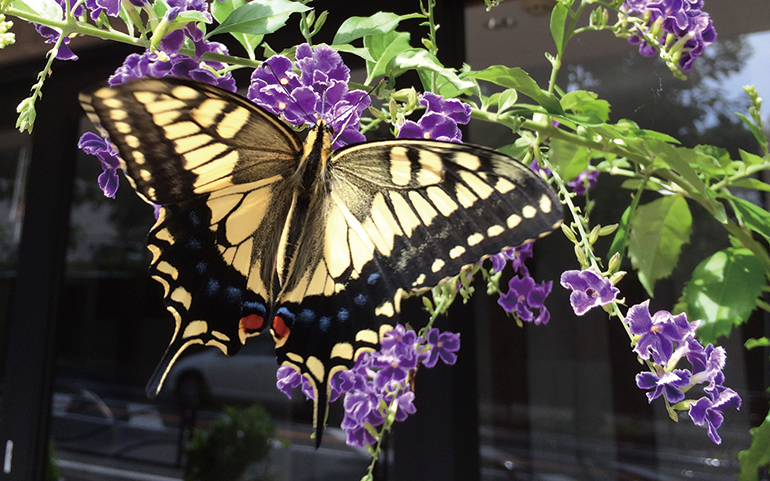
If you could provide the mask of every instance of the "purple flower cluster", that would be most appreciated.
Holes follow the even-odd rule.
[[[657,47],[666,49],[673,60],[678,62],[679,68],[683,71],[691,70],[694,60],[716,39],[717,35],[709,15],[701,10],[703,6],[703,0],[626,0],[621,8],[629,14],[643,18],[646,22],[646,27],[652,36],[659,40]],[[630,43],[638,44],[640,54],[647,56],[652,56],[656,54],[656,47],[646,43],[640,31],[635,36],[629,39]]]
[[[462,143],[462,133],[458,124],[467,124],[470,120],[472,110],[471,106],[455,98],[446,99],[441,96],[431,92],[425,92],[420,96],[419,103],[425,107],[426,111],[417,122],[407,120],[399,127],[397,138],[405,138],[433,140],[458,143]]]
[[[326,45],[319,45],[313,48],[305,43],[296,48],[296,63],[282,55],[275,55],[266,60],[262,66],[253,72],[247,95],[249,99],[271,112],[282,117],[288,122],[295,125],[315,124],[317,118],[323,119],[335,132],[334,148],[349,144],[362,142],[366,140],[359,128],[361,114],[371,104],[368,95],[362,90],[349,91],[350,70],[343,62],[338,52]],[[295,66],[299,73],[294,70]]]
[[[507,312],[512,314],[522,321],[527,322],[532,322],[536,325],[547,324],[550,318],[550,313],[543,303],[552,290],[552,281],[546,281],[538,283],[532,278],[524,263],[528,258],[532,257],[532,241],[516,248],[501,252],[492,257],[493,273],[499,272],[505,267],[506,261],[510,260],[516,274],[509,280],[507,292],[501,293],[498,299],[498,304]]]
[[[409,382],[409,374],[420,365],[430,368],[435,366],[440,358],[445,364],[452,365],[456,362],[461,335],[449,332],[440,332],[435,328],[428,331],[424,339],[418,337],[414,331],[408,330],[401,324],[383,335],[380,351],[363,353],[351,369],[338,372],[332,378],[330,385],[330,403],[344,394],[343,404],[345,412],[341,426],[347,435],[347,445],[368,447],[376,442],[368,428],[376,428],[384,423],[390,410],[394,410],[395,421],[402,421],[415,412],[414,395]],[[291,398],[291,389],[301,385],[306,398],[311,399],[314,394],[303,377],[293,368],[285,366],[277,370],[277,387]]]
[[[160,78],[169,76],[189,78],[214,85],[232,92],[236,91],[236,85],[231,73],[218,77],[211,69],[219,70],[225,66],[217,62],[202,62],[182,54],[174,53],[168,55],[169,60],[161,60],[156,53],[147,51],[142,54],[131,54],[125,60],[122,66],[118,68],[108,81],[111,86],[119,85],[134,79],[149,77]],[[208,45],[212,50],[227,54],[226,46],[213,42]]]
[[[580,316],[584,315],[590,309],[597,306],[602,306],[610,303],[616,299],[619,291],[608,278],[602,276],[592,268],[580,271],[576,270],[568,270],[563,273],[560,281],[562,286],[573,291],[570,295],[570,302],[575,313]]]
[[[100,160],[103,171],[98,178],[98,185],[106,197],[114,198],[119,185],[119,179],[117,169],[121,165],[117,154],[110,143],[106,140],[91,132],[86,132],[79,140],[78,147],[88,154],[96,156]]]
[[[641,359],[650,360],[654,363],[654,372],[642,372],[635,377],[638,388],[651,391],[646,394],[650,402],[663,395],[672,405],[685,401],[685,391],[698,384],[708,383],[702,390],[707,394],[696,401],[689,402],[689,416],[696,425],[708,427],[708,435],[712,442],[720,445],[721,439],[717,431],[724,419],[724,413],[728,407],[741,408],[741,399],[735,391],[723,386],[724,378],[723,370],[726,360],[726,355],[723,347],[714,347],[711,343],[704,347],[695,337],[695,332],[701,321],[688,322],[684,313],[675,316],[666,311],[658,311],[653,316],[649,313],[649,300],[629,308],[625,321],[632,335],[637,336],[634,350]],[[679,361],[684,358],[691,364],[692,369],[675,369]]]

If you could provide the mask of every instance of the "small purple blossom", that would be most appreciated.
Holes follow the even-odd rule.
[[[584,315],[587,311],[594,307],[608,304],[615,300],[620,291],[612,283],[608,278],[602,276],[592,269],[587,269],[582,271],[574,270],[565,271],[561,277],[561,285],[564,287],[573,291],[570,295],[570,302],[575,313],[580,316]]]
[[[106,197],[114,198],[119,185],[119,178],[117,170],[120,166],[120,162],[117,154],[110,143],[105,139],[91,132],[87,132],[81,136],[77,146],[87,154],[96,156],[100,160],[103,171],[98,178],[98,185]]]
[[[502,271],[507,263],[507,261],[510,261],[513,271],[529,277],[529,272],[525,265],[525,261],[533,256],[533,251],[534,241],[533,241],[505,251],[496,254],[491,257],[492,263],[492,272],[495,273]]]
[[[90,10],[90,16],[92,20],[96,20],[103,11],[107,15],[113,17],[119,16],[121,3],[120,0],[85,0],[85,7]]]
[[[585,195],[585,193],[596,185],[599,175],[599,171],[595,170],[584,170],[572,181],[567,183],[567,186],[571,187],[573,192],[577,195]]]
[[[502,293],[498,299],[498,304],[507,312],[512,313],[522,321],[527,322],[534,322],[534,325],[547,324],[550,318],[550,314],[548,310],[544,305],[545,298],[550,294],[552,287],[552,281],[543,282],[538,284],[531,277],[527,276],[521,277],[517,275],[511,278],[508,284],[509,289],[506,293]]]
[[[687,370],[677,369],[671,372],[663,372],[659,374],[647,371],[637,374],[636,379],[636,383],[639,388],[645,390],[654,390],[647,393],[648,401],[651,402],[663,394],[668,401],[673,404],[680,402],[686,397],[681,388],[691,385],[690,379],[691,373]]]
[[[426,107],[426,111],[420,119],[416,122],[409,120],[405,121],[399,128],[397,138],[430,139],[447,142],[462,143],[462,133],[457,124],[466,124],[470,121],[471,107],[458,99],[445,99],[441,96],[431,92],[424,92],[418,102]]]
[[[722,388],[718,390],[707,391],[708,397],[705,396],[690,405],[689,415],[694,423],[699,426],[706,426],[710,440],[716,444],[721,444],[721,438],[717,431],[724,421],[724,413],[726,409],[732,407],[740,410],[741,404],[741,399],[734,390],[727,388]]]
[[[276,374],[277,382],[276,384],[278,389],[290,399],[291,397],[292,389],[298,387],[301,382],[301,376],[298,371],[291,367],[287,366],[282,366],[277,369]]]
[[[649,299],[640,304],[634,305],[628,311],[626,317],[630,333],[638,337],[634,350],[640,358],[646,360],[650,359],[650,354],[655,363],[662,366],[667,365],[673,353],[674,344],[683,344],[687,337],[692,335],[689,329],[685,332],[681,329],[681,320],[686,321],[686,315],[683,319],[684,313],[674,317],[667,311],[658,311],[652,317],[649,311]]]
[[[362,142],[366,140],[359,130],[361,113],[371,104],[366,92],[359,90],[350,91],[348,87],[350,72],[338,52],[326,45],[319,45],[311,48],[308,44],[302,44],[296,48],[296,63],[281,55],[275,55],[266,60],[263,66],[254,70],[247,96],[252,101],[269,111],[284,118],[289,123],[299,126],[316,123],[316,116],[323,119],[333,130],[336,135],[334,143],[335,148],[354,143]],[[295,65],[300,74],[294,71]]]
[[[456,351],[458,351],[460,346],[459,334],[448,332],[440,332],[437,328],[430,329],[426,336],[427,343],[430,347],[428,358],[422,364],[430,369],[435,366],[439,358],[447,365],[454,365],[457,358]]]

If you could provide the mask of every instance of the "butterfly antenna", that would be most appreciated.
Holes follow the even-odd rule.
[[[353,118],[352,114],[358,107],[364,98],[371,96],[372,92],[380,86],[383,82],[387,82],[387,78],[383,77],[366,93],[366,95],[361,97],[355,104],[351,106],[340,115],[341,119],[347,116],[347,119],[342,126],[342,127],[333,140],[332,144],[336,143],[336,142]]]
[[[314,125],[316,121],[313,117],[304,110],[301,105],[287,88],[286,85],[273,69],[267,62],[263,62],[262,66],[267,66],[270,70],[277,82],[283,89],[286,94],[292,99],[295,104],[303,113],[309,120],[310,125]]]

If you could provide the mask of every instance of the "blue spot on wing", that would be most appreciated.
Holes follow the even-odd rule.
[[[319,319],[318,328],[318,329],[322,331],[323,332],[328,332],[330,327],[331,322],[331,318],[327,316],[323,316]]]
[[[363,307],[366,305],[367,301],[367,297],[363,294],[359,294],[353,299],[353,303],[357,306],[359,307]]]
[[[215,279],[209,279],[205,288],[207,293],[208,294],[213,296],[214,295],[218,292],[220,287],[219,282]]]
[[[254,313],[263,316],[266,314],[266,308],[264,304],[258,302],[250,301],[245,301],[242,305],[243,310],[245,314],[249,314]]]
[[[200,250],[201,248],[201,240],[195,237],[192,237],[188,239],[187,243],[187,247],[192,250]]]
[[[284,307],[280,307],[277,311],[276,314],[283,318],[283,319],[288,321],[290,322],[294,321],[295,317],[295,315],[288,309]]]
[[[367,280],[367,283],[371,285],[375,284],[379,279],[380,275],[379,273],[374,273],[370,275]]]
[[[204,273],[208,270],[208,266],[206,262],[201,261],[196,264],[195,269],[199,274],[203,274]]]
[[[346,308],[341,308],[338,312],[337,317],[342,321],[347,321],[349,318],[349,312]]]
[[[314,321],[316,317],[314,312],[308,309],[304,309],[300,312],[299,317],[299,321],[302,322],[309,323]]]

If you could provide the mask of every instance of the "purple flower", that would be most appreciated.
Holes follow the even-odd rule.
[[[225,75],[220,77],[213,73],[206,65],[216,67],[207,62],[202,62],[187,56],[175,53],[169,54],[169,61],[161,61],[155,53],[147,51],[142,54],[132,54],[127,57],[122,66],[118,68],[109,80],[111,86],[119,85],[131,80],[146,77],[162,78],[167,76],[184,77],[211,84],[232,92],[236,90],[235,80],[229,72]],[[211,47],[226,51],[223,46],[213,46]]]
[[[707,391],[708,397],[703,397],[690,405],[689,415],[694,423],[699,426],[706,426],[708,430],[708,437],[716,444],[721,444],[721,438],[717,431],[724,421],[724,411],[731,406],[740,409],[741,404],[741,400],[737,393],[731,389],[727,388],[722,388],[718,390]]]
[[[276,384],[277,388],[291,400],[292,389],[298,387],[301,382],[301,376],[298,371],[291,367],[287,366],[282,366],[277,369],[276,374],[277,381]]]
[[[426,336],[427,343],[431,348],[427,359],[423,362],[424,366],[431,368],[435,366],[439,358],[447,365],[454,365],[457,358],[456,352],[460,347],[460,333],[440,332],[437,328],[430,329]]]
[[[599,171],[595,170],[584,170],[572,181],[566,184],[571,187],[573,192],[577,195],[584,195],[587,191],[595,186],[598,180],[599,175]]]
[[[580,316],[584,315],[587,311],[596,306],[602,306],[610,303],[615,300],[620,291],[612,283],[608,278],[603,277],[598,273],[592,269],[587,269],[582,271],[574,270],[565,271],[561,277],[561,285],[564,287],[573,291],[570,295],[570,301],[575,313]]]
[[[514,272],[519,273],[525,276],[529,276],[529,272],[525,265],[525,261],[533,256],[533,251],[534,241],[532,241],[511,249],[496,254],[491,257],[492,263],[492,272],[495,273],[499,272],[504,269],[505,265],[510,260]]]
[[[100,15],[103,10],[108,16],[116,17],[119,15],[121,3],[120,0],[85,0],[85,5],[90,11],[90,16],[92,20],[96,20]]]
[[[628,14],[647,19],[644,29],[657,39],[657,47],[667,51],[673,61],[677,62],[680,69],[685,72],[691,70],[694,60],[710,45],[715,41],[717,35],[709,15],[700,10],[704,3],[700,0],[626,0],[622,8]],[[629,38],[630,43],[639,44],[639,50],[642,55],[651,56],[655,54],[656,50],[655,46],[648,44],[641,31],[637,30],[636,36]]]
[[[690,377],[691,373],[687,370],[677,369],[671,372],[663,372],[659,374],[647,371],[637,374],[636,379],[637,386],[641,389],[654,391],[647,393],[648,401],[651,402],[663,394],[670,403],[675,404],[683,400],[686,394],[680,389],[691,385]]]
[[[534,322],[535,325],[546,324],[550,318],[550,313],[544,305],[545,298],[550,294],[552,287],[552,282],[550,281],[538,284],[529,276],[520,277],[517,275],[510,279],[508,285],[509,291],[501,294],[498,300],[498,304],[506,311],[515,315],[522,321],[527,322]],[[532,310],[538,310],[537,316]]]
[[[641,336],[637,339],[634,350],[641,359],[648,360],[651,352],[654,363],[665,367],[672,355],[674,343],[681,344],[685,339],[682,330],[669,312],[665,311],[658,311],[651,317],[649,310],[649,299],[640,304],[634,305],[628,310],[626,318],[631,334]],[[680,316],[676,316],[681,321]]]
[[[313,48],[306,44],[301,44],[296,51],[296,61],[294,65],[286,56],[276,55],[266,60],[263,66],[254,70],[247,96],[252,101],[269,111],[284,118],[288,122],[295,125],[315,124],[317,116],[321,118],[335,131],[334,148],[365,141],[364,135],[359,132],[360,115],[371,104],[366,92],[359,90],[349,91],[348,84],[350,73],[337,52],[327,45],[319,45]],[[299,70],[299,75],[294,71],[293,65]]]
[[[87,154],[96,156],[100,160],[103,171],[98,178],[98,185],[106,197],[114,198],[119,185],[119,179],[117,170],[120,165],[120,161],[110,142],[91,132],[87,132],[81,136],[77,146],[82,149]]]
[[[472,108],[458,99],[445,99],[441,96],[430,92],[424,92],[418,102],[426,107],[426,111],[417,123],[408,119],[399,128],[397,138],[430,139],[447,142],[461,143],[462,133],[457,124],[467,124],[470,120]]]

